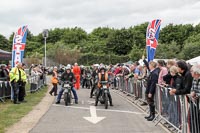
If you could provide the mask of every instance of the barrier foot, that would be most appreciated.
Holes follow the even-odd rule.
[[[0,101],[4,103],[6,102],[1,98],[0,97]]]
[[[155,124],[156,127],[157,125],[162,119],[162,118],[161,116]],[[153,121],[154,121],[160,116],[158,115],[159,116],[155,117]]]

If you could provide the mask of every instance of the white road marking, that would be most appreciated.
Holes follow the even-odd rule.
[[[84,104],[84,101],[82,99],[82,104]]]
[[[96,124],[102,120],[106,118],[104,117],[97,117],[96,111],[96,107],[94,106],[90,106],[90,111],[91,117],[83,117],[84,119],[94,124]]]
[[[112,112],[121,113],[137,114],[140,115],[147,114],[145,113],[135,112],[131,111],[119,110],[105,109],[95,109],[98,111]],[[61,105],[53,104],[53,106],[63,107],[67,108],[80,109],[85,110],[89,110],[91,109],[87,107],[83,107],[71,106],[67,106]]]
[[[95,104],[95,101],[88,101],[90,100],[86,101],[88,102],[88,104],[92,105],[90,104]]]

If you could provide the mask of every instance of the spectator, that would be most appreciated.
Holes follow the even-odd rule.
[[[158,60],[158,67],[160,70],[159,74],[158,83],[159,84],[163,83],[163,78],[166,74],[167,76],[168,71],[166,67],[165,68],[165,64],[164,60]]]
[[[169,85],[170,84],[171,76],[170,72],[170,68],[176,64],[177,63],[173,60],[168,60],[167,63],[168,74],[164,76],[163,77],[163,82],[164,80],[163,84],[165,85]]]
[[[197,105],[199,105],[200,89],[200,65],[194,65],[193,67],[192,65],[191,72],[193,79],[191,91],[190,95],[191,93],[192,101],[194,102],[190,102],[191,112],[192,112],[190,117],[190,119],[191,117],[190,122],[193,122],[189,124],[191,125],[190,127],[190,131],[193,132],[196,130],[196,131],[200,131],[200,125],[199,127],[200,121],[200,107]]]
[[[148,78],[146,91],[145,94],[147,98],[147,102],[149,106],[150,110],[150,115],[146,117],[145,117],[148,121],[152,121],[155,117],[155,111],[154,98],[156,87],[157,82],[158,84],[158,69],[156,69],[157,65],[156,62],[152,61],[150,61],[149,64],[150,74]]]
[[[52,77],[52,81],[51,79],[53,86],[53,87],[49,93],[51,96],[54,91],[54,96],[57,96],[57,90],[58,78],[57,67],[54,67]]]
[[[173,94],[180,95],[189,94],[192,86],[192,81],[193,79],[191,74],[189,70],[185,61],[178,61],[177,63],[178,71],[181,75],[183,78],[182,82],[181,87],[180,89],[171,89],[170,92],[171,95],[175,95]]]

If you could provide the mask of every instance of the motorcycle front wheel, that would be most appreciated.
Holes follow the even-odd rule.
[[[69,96],[68,93],[64,93],[64,97],[65,105],[68,106],[69,105],[68,98],[69,100]]]
[[[105,93],[105,109],[109,108],[108,107],[108,95],[109,94]]]

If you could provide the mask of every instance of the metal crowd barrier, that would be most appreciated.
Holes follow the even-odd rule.
[[[39,90],[47,83],[46,80],[46,75],[44,75],[44,76],[41,80],[39,76],[32,76],[27,77],[27,83],[30,84],[30,91],[26,91],[28,92],[32,92],[31,93],[35,92]],[[0,81],[0,100],[1,102],[5,102],[6,97],[7,98],[11,98],[12,101],[13,97],[12,99],[13,93],[13,91],[11,85],[9,81]]]
[[[11,87],[10,82],[6,81],[0,81],[0,101],[3,102],[4,102],[5,98],[7,98],[11,97]]]
[[[142,102],[146,102],[145,94],[146,86],[145,88],[146,84],[146,80],[144,79],[138,80],[133,78],[125,79],[123,78],[125,77],[118,77],[117,84],[118,85],[117,88],[121,88],[119,89],[128,95],[135,97],[135,100],[137,100]]]
[[[159,123],[164,124],[169,130],[173,132],[190,133],[200,133],[200,99],[194,100],[188,95],[179,95],[181,96],[175,95],[170,95],[169,92],[170,89],[160,85],[157,85],[155,97],[155,106],[157,114],[156,118],[154,120],[156,126]],[[135,80],[134,78],[130,78],[126,80],[122,77],[117,77],[118,79],[116,84],[118,89],[129,95],[134,96],[136,100],[144,102],[146,102],[145,93],[146,87],[146,83],[147,81],[143,79],[141,80]]]
[[[158,115],[157,116],[154,120],[157,120],[156,125],[163,120],[167,123],[168,126],[166,127],[174,131],[180,132],[180,130],[182,122],[181,115],[182,117],[181,105],[180,96],[174,95],[170,95],[169,93],[169,89],[160,85],[157,84],[156,92],[155,97],[155,105],[156,111]]]
[[[39,75],[35,75],[37,76],[32,76],[28,78],[28,82],[30,85],[30,91],[28,91],[32,93],[37,91],[43,87],[46,83],[46,75],[44,75],[42,79],[41,79]]]
[[[199,99],[195,100],[191,100],[193,99],[189,96],[191,95],[179,95],[181,96],[173,95],[174,96],[169,95],[169,89],[160,85],[157,85],[155,101],[156,110],[158,113],[158,117],[157,115],[158,120],[156,124],[160,122],[162,120],[166,121],[169,125],[173,127],[177,132],[188,133],[200,133],[200,110]]]

